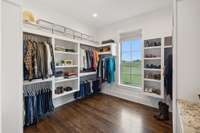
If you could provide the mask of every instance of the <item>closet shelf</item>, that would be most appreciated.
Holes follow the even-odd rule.
[[[46,82],[52,81],[52,78],[48,78],[50,79],[35,79],[31,81],[24,81],[23,83],[24,85],[28,85],[37,83]]]
[[[164,98],[162,96],[154,93],[144,92],[143,91],[144,95],[153,97],[161,99]]]
[[[145,71],[161,71],[161,69],[148,68],[144,68]]]
[[[107,55],[112,53],[109,51],[107,52],[99,52],[99,55]]]
[[[164,48],[173,48],[173,46],[171,45],[167,46],[164,46]]]
[[[155,46],[151,47],[144,47],[144,49],[160,49],[162,47],[160,46]]]
[[[156,82],[160,83],[162,81],[160,80],[152,79],[144,78],[144,81]]]
[[[67,92],[65,92],[61,94],[55,94],[53,95],[53,99],[57,98],[71,94],[75,93],[76,92],[80,90],[77,89],[72,90]]]
[[[154,57],[152,58],[144,58],[144,60],[161,60],[161,57]]]
[[[66,65],[62,66],[56,66],[56,68],[69,68],[78,67],[78,65]]]
[[[95,75],[96,74],[96,70],[95,72],[86,72],[80,73],[80,77],[88,76],[91,75]]]
[[[59,83],[69,81],[78,80],[78,77],[74,77],[76,78],[55,78],[55,83]]]
[[[55,51],[56,54],[60,54],[73,55],[78,55],[78,53],[76,52],[67,52],[59,51]]]

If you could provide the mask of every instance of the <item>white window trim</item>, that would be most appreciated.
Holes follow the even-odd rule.
[[[119,39],[119,42],[118,45],[119,43],[118,48],[118,85],[122,87],[125,87],[138,90],[141,91],[142,91],[143,86],[143,82],[141,86],[142,87],[132,86],[124,84],[121,83],[121,43]],[[141,54],[142,60],[141,61],[142,65],[141,74],[143,78],[143,51],[141,48],[141,50],[142,56]],[[142,43],[143,45],[143,40]],[[141,39],[142,41],[142,38]]]

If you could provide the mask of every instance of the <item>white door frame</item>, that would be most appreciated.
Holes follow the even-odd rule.
[[[172,18],[173,33],[172,37],[173,35],[173,132],[176,133],[177,131],[177,0],[172,0],[173,9]]]

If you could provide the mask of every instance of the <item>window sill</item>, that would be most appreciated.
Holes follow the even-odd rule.
[[[119,83],[118,82],[118,86],[123,87],[132,91],[142,92],[142,88],[140,87],[138,87],[126,85]]]

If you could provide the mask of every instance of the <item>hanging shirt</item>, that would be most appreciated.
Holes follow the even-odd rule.
[[[107,79],[108,83],[111,83],[115,81],[115,59],[112,57],[111,57],[107,59],[106,68],[107,66]]]
[[[47,51],[47,65],[48,75],[49,77],[53,74],[51,66],[52,59],[51,54],[50,47],[48,43],[47,42],[43,43],[45,44]]]

